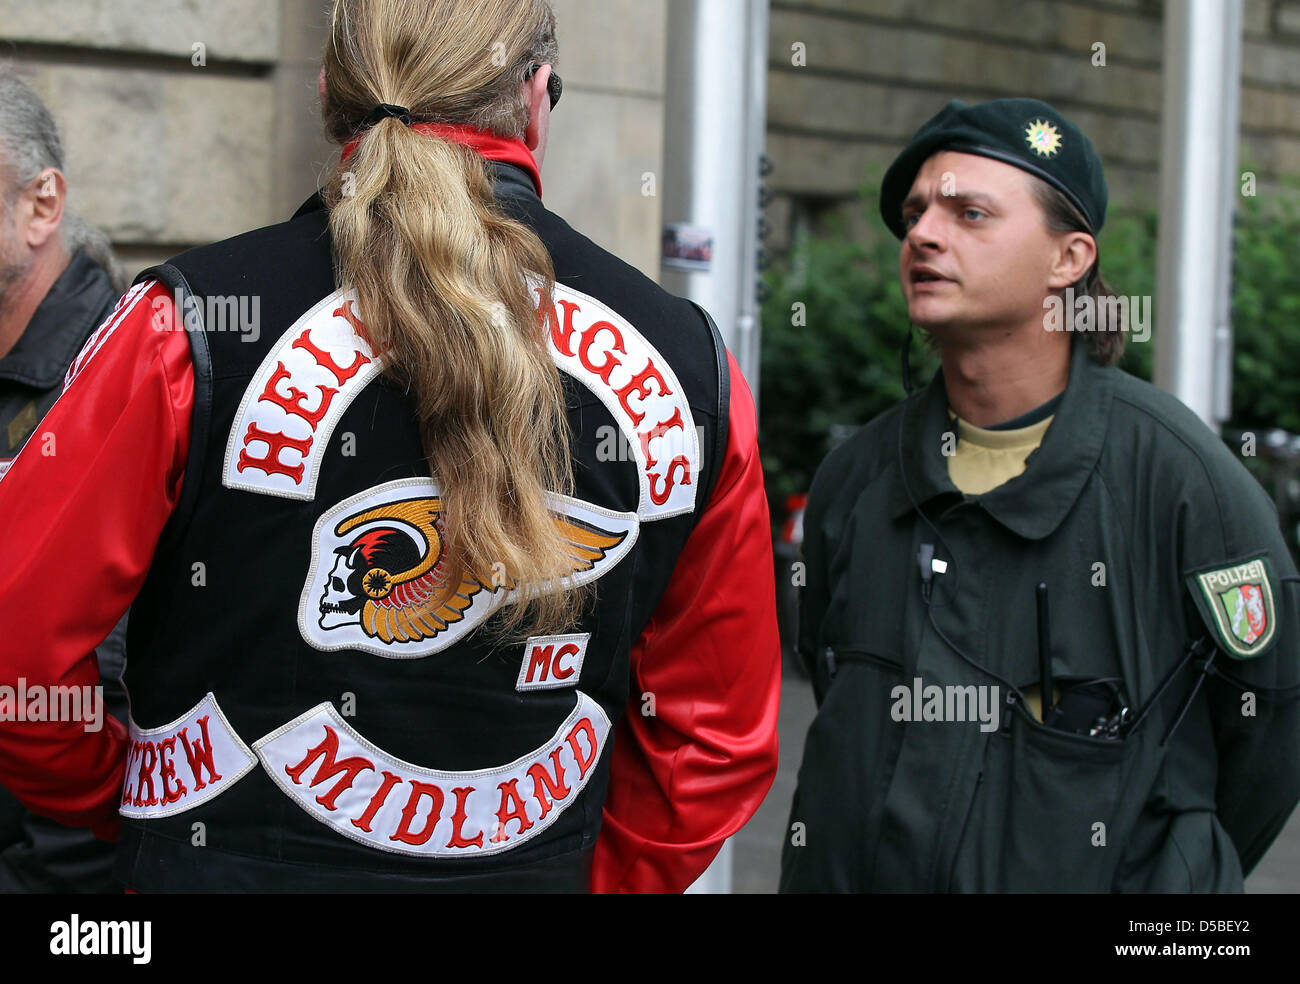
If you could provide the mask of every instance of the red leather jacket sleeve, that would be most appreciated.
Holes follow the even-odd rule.
[[[56,686],[95,687],[100,680],[94,650],[126,611],[145,580],[160,532],[177,502],[188,450],[194,376],[185,332],[155,329],[173,323],[165,309],[172,301],[158,284],[134,287],[90,338],[68,371],[63,392],[0,482],[0,540],[6,557],[0,571],[0,689],[0,711],[6,696]],[[105,840],[116,837],[127,741],[124,727],[107,713],[96,731],[84,721],[13,720],[26,715],[0,713],[0,782],[32,811],[72,826],[89,826]]]
[[[730,358],[730,428],[723,466],[710,501],[679,558],[668,587],[644,632],[632,648],[631,695],[626,713],[615,731],[609,790],[594,859],[592,887],[595,892],[682,892],[706,869],[727,837],[739,830],[759,807],[776,775],[780,664],[770,523],[756,436],[753,399],[734,359]]]

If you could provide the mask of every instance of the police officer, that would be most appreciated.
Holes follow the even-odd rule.
[[[542,206],[540,173],[551,111],[560,97],[553,12],[542,0],[337,0],[324,56],[323,118],[343,151],[324,188],[290,221],[185,254],[143,275],[77,358],[51,422],[60,446],[56,459],[20,456],[0,489],[0,517],[19,501],[32,507],[6,541],[42,545],[0,572],[0,669],[38,681],[84,678],[89,638],[130,603],[130,734],[85,735],[54,725],[0,730],[0,773],[32,807],[119,839],[117,876],[133,890],[682,891],[759,805],[775,773],[779,663],[769,537],[752,399],[707,316],[596,246]]]
[[[1270,500],[1222,442],[1175,398],[1115,368],[1127,324],[1100,275],[1096,237],[1105,217],[1107,192],[1100,161],[1085,135],[1053,108],[1033,99],[1002,99],[975,105],[952,102],[922,126],[885,174],[879,207],[901,243],[900,279],[911,319],[937,351],[942,366],[928,386],[872,421],[824,461],[814,479],[805,520],[807,566],[800,648],[814,675],[818,713],[808,735],[781,866],[784,891],[1013,891],[1238,892],[1300,798],[1300,661],[1295,576]]]
[[[7,66],[0,66],[0,479],[20,450],[41,431],[40,424],[61,393],[64,376],[74,356],[120,295],[119,271],[105,235],[68,210],[62,145],[55,122],[36,94]],[[112,848],[85,831],[71,829],[25,810],[6,790],[0,788],[0,892],[105,892],[118,890],[111,878]],[[121,684],[126,629],[123,622],[96,648],[106,702],[101,711],[125,720],[126,703]]]

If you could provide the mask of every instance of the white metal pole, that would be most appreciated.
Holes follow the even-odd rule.
[[[1192,408],[1208,425],[1217,430],[1230,413],[1232,336],[1229,313],[1232,251],[1232,218],[1238,186],[1236,145],[1240,84],[1241,0],[1176,0],[1165,5],[1163,103],[1157,291],[1156,382]]]
[[[759,323],[757,272],[760,168],[766,117],[767,0],[668,0],[663,193],[664,244],[660,282],[668,291],[694,300],[710,312],[758,399]],[[730,893],[732,886],[731,842],[726,843],[714,863],[688,891],[699,893]]]
[[[708,244],[708,260],[674,255],[674,248],[666,245],[660,280],[665,289],[698,302],[712,313],[726,342],[757,396],[758,344],[757,276],[759,164],[765,142],[768,0],[669,0],[664,149],[663,210],[666,244]]]

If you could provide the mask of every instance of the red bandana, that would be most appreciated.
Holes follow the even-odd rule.
[[[542,192],[540,173],[532,153],[520,138],[505,138],[491,133],[466,126],[429,123],[416,123],[410,128],[420,132],[469,147],[488,160],[514,164],[524,169],[529,175],[539,196]],[[355,149],[362,137],[358,136],[344,146],[341,159],[346,160]]]

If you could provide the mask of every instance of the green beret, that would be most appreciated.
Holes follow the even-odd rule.
[[[906,234],[900,210],[923,163],[936,152],[950,150],[992,158],[1025,170],[1060,190],[1083,214],[1095,235],[1104,222],[1108,193],[1101,161],[1088,138],[1072,123],[1045,102],[1025,98],[1005,98],[969,105],[955,99],[920,127],[884,175],[879,206],[885,223],[901,240]]]

